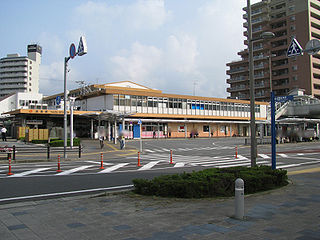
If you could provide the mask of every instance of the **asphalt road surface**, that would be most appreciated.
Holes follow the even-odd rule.
[[[217,167],[250,166],[250,146],[243,146],[244,138],[230,138],[214,139],[169,139],[163,140],[151,139],[142,141],[142,152],[140,156],[140,166],[138,166],[138,152],[140,148],[140,141],[127,141],[127,150],[122,151],[118,150],[118,146],[111,146],[113,150],[105,152],[101,164],[101,157],[98,150],[88,144],[87,152],[91,148],[93,154],[84,155],[80,161],[61,161],[61,172],[57,172],[57,161],[28,163],[12,163],[11,168],[13,175],[8,176],[8,163],[0,164],[0,204],[37,198],[45,198],[87,193],[92,193],[117,189],[123,189],[132,187],[132,178],[152,178],[159,175]],[[277,168],[290,169],[320,163],[320,153],[319,142],[283,144],[277,145]],[[260,145],[258,149],[257,164],[271,165],[271,145]],[[172,164],[170,156],[172,150]]]

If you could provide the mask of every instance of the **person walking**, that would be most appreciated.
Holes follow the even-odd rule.
[[[104,146],[104,136],[100,135],[99,137],[100,147],[102,150]]]
[[[6,137],[7,129],[4,127],[2,127],[1,131],[2,139],[3,141],[7,141]]]

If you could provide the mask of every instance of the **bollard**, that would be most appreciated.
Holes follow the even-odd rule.
[[[236,145],[235,150],[235,156],[236,160],[238,158],[237,154],[238,156],[238,149]]]
[[[62,173],[60,166],[60,155],[58,155],[58,168],[56,172],[60,173],[61,171]]]
[[[17,146],[13,145],[13,156],[12,160],[16,160],[15,151],[16,153],[16,147]]]
[[[47,159],[50,159],[50,145],[48,145],[47,148]]]
[[[172,155],[172,150],[170,150],[170,164],[173,164]]]
[[[81,150],[82,152],[81,144],[79,144],[79,158],[81,158]]]
[[[11,168],[11,155],[8,154],[9,166],[8,172],[7,175],[9,175],[9,176],[14,174],[12,173]]]
[[[101,164],[100,169],[104,169],[103,164],[103,153],[101,153]]]
[[[138,162],[137,166],[140,167],[141,166],[140,161],[140,152],[138,152]]]
[[[235,182],[235,218],[241,220],[245,219],[244,218],[244,182],[241,178],[237,178]]]

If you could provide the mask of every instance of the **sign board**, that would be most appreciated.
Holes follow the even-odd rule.
[[[313,55],[317,54],[320,50],[320,41],[317,39],[312,39],[306,44],[305,49],[304,51],[308,53],[309,55]]]
[[[294,37],[291,42],[287,51],[287,56],[290,57],[301,55],[303,54],[303,50],[299,43],[298,42]]]
[[[293,99],[293,95],[288,95],[290,96],[281,96],[275,97],[275,101],[278,102],[283,102],[292,101]]]
[[[56,101],[56,105],[60,105],[61,101],[61,96],[57,96],[55,100]]]
[[[43,124],[43,120],[26,120],[26,124],[29,125],[42,125]]]
[[[69,54],[71,59],[73,59],[75,57],[76,53],[76,48],[74,44],[73,43],[70,45]]]
[[[143,124],[142,123],[141,119],[139,119],[138,122],[139,125]]]
[[[80,39],[78,47],[78,52],[76,53],[80,56],[81,56],[87,53],[87,47],[86,40],[84,36],[81,36]]]

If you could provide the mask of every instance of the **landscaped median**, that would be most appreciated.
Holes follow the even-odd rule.
[[[245,194],[250,194],[262,191],[278,188],[288,184],[287,171],[278,169],[273,170],[268,166],[259,166],[251,168],[244,167],[222,168],[212,168],[190,173],[186,173],[170,175],[165,175],[157,177],[151,180],[143,179],[133,179],[134,188],[134,192],[138,194],[166,197],[189,198],[222,197],[227,197],[234,196],[234,183],[237,178],[242,178],[245,183]]]

